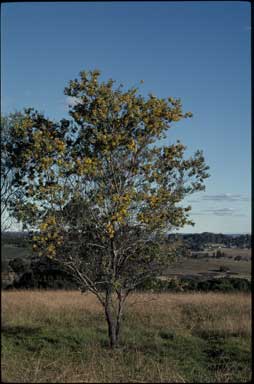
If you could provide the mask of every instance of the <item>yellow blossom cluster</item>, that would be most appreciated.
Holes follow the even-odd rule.
[[[137,150],[137,147],[134,139],[131,139],[130,143],[127,145],[128,149],[134,152]]]
[[[124,208],[121,209],[113,214],[111,218],[113,222],[114,221],[119,223],[123,223],[124,221],[125,216],[126,218],[127,210]]]
[[[148,199],[149,203],[152,208],[155,208],[159,201],[160,201],[159,197],[155,196],[150,196]]]
[[[48,227],[52,225],[56,225],[56,219],[54,215],[51,215],[47,216],[45,220],[41,223],[39,227],[41,231],[45,231]]]
[[[59,152],[63,152],[65,148],[65,143],[61,140],[58,138],[54,138],[54,135],[49,131],[45,129],[43,130],[36,130],[33,134],[33,139],[34,143],[33,145],[33,149],[35,149],[36,158],[39,158],[37,157],[42,155],[40,154],[45,151],[46,149],[47,153],[52,152],[56,150]]]
[[[48,248],[47,246],[47,251],[49,255],[49,257],[51,257],[55,256],[56,252],[56,248],[55,248],[54,244],[49,244]]]
[[[47,195],[51,194],[49,195],[53,196],[55,192],[56,193],[61,190],[61,186],[57,184],[49,185],[42,185],[42,182],[38,188],[40,193],[47,194]]]
[[[118,194],[116,194],[112,196],[112,201],[117,204],[115,204],[115,209],[113,215],[111,216],[111,220],[120,224],[121,223],[123,223],[128,214],[128,208],[130,204],[132,199],[133,193],[129,192],[122,195]]]
[[[78,175],[89,174],[93,174],[95,173],[97,169],[98,163],[96,159],[88,158],[90,157],[84,157],[86,158],[76,160],[77,167],[77,171]]]
[[[108,223],[106,226],[106,231],[110,238],[113,238],[115,233],[114,227],[113,227],[112,223]]]
[[[50,215],[39,225],[40,233],[33,237],[34,244],[33,245],[33,251],[41,250],[39,254],[44,254],[48,257],[53,257],[56,255],[57,247],[62,245],[63,241],[63,237],[60,233],[60,229],[56,225],[56,219],[54,215]]]
[[[63,163],[63,158],[62,160],[61,158],[57,160],[57,163],[59,166],[63,165],[64,161]]]
[[[130,202],[133,194],[130,192],[126,193],[121,195],[122,194],[114,194],[112,197],[112,201],[114,202],[127,204],[127,206]]]
[[[148,225],[151,227],[156,228],[158,229],[159,227],[164,225],[167,218],[165,212],[158,212],[154,211],[152,215],[151,212],[149,214],[141,213],[138,216],[138,220],[143,223]]]
[[[53,159],[48,157],[44,157],[41,159],[41,163],[42,169],[46,170],[47,169],[53,164]]]
[[[14,129],[17,136],[22,136],[31,128],[33,124],[31,119],[28,117],[24,117],[21,122],[18,122],[14,124]]]
[[[140,212],[142,213],[139,213],[137,217],[140,222],[143,223],[148,224],[150,220],[148,216],[147,217],[144,213]]]
[[[119,132],[114,132],[114,134],[106,134],[102,132],[98,132],[97,135],[97,139],[102,143],[104,150],[109,151],[110,151],[116,148],[126,142],[126,136]]]
[[[65,147],[65,143],[61,140],[58,138],[57,137],[54,141],[55,143],[56,149],[60,152],[64,151]]]

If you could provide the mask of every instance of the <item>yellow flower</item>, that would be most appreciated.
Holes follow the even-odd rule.
[[[65,143],[59,139],[57,138],[56,137],[55,142],[56,146],[59,151],[60,151],[64,150],[65,146]]]
[[[39,227],[41,231],[43,231],[47,229],[48,224],[46,223],[41,223]]]
[[[128,149],[130,149],[132,151],[136,151],[136,144],[134,140],[135,139],[131,139],[131,142],[127,145]]]
[[[50,244],[47,249],[49,256],[54,256],[56,253],[55,246],[52,244]]]
[[[109,222],[106,226],[106,230],[110,238],[113,238],[114,236],[115,231],[114,230],[113,225],[110,223]]]
[[[47,219],[47,223],[53,225],[57,224],[56,223],[56,219],[55,216],[51,215],[53,216],[49,216]]]
[[[84,160],[84,164],[87,165],[91,165],[92,163],[92,159],[90,158],[85,158]]]

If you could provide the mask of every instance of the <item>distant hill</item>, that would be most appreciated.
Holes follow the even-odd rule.
[[[1,237],[2,239],[19,238],[28,237],[29,235],[29,233],[28,232],[16,231],[10,231],[6,232],[1,232]]]

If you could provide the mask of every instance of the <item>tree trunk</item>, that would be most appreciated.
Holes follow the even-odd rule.
[[[105,313],[108,326],[108,334],[110,343],[110,347],[113,348],[117,346],[118,340],[119,331],[117,327],[117,323],[116,323],[110,310],[108,306],[106,306],[105,309]]]
[[[112,301],[113,299],[112,294],[109,290],[106,294],[106,300],[104,306],[105,314],[108,326],[108,334],[111,348],[113,348],[117,346],[118,345],[121,326],[123,312],[124,304],[127,294],[124,295],[120,292],[117,293],[117,299],[118,303],[117,305],[117,309],[118,310],[114,309]]]
[[[118,341],[119,337],[121,326],[122,317],[123,309],[123,303],[121,295],[119,300],[118,307],[118,312],[116,322],[116,337]]]

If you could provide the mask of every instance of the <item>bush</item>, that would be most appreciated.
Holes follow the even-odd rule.
[[[15,273],[20,274],[24,273],[25,272],[27,268],[25,264],[21,258],[15,258],[9,262],[9,265]]]
[[[30,265],[25,265],[21,259],[17,258],[9,262],[11,269],[18,274],[18,278],[13,282],[12,288],[19,289],[31,289],[35,288],[44,289],[76,289],[77,285],[73,278],[64,271],[60,269],[58,265],[51,261],[45,258],[33,260],[31,261]]]
[[[219,271],[222,272],[228,272],[230,269],[226,266],[222,265],[221,267],[220,265]]]
[[[242,291],[251,291],[251,282],[249,280],[245,279],[235,278],[231,278],[230,281],[233,286],[234,286],[235,290]]]
[[[163,280],[156,278],[147,280],[138,286],[136,290],[141,291],[166,292],[175,292],[202,291],[206,292],[210,291],[221,292],[229,292],[238,291],[249,292],[251,289],[251,282],[246,279],[236,278],[226,278],[211,279],[202,281],[195,279],[189,279],[183,278],[179,279]]]

